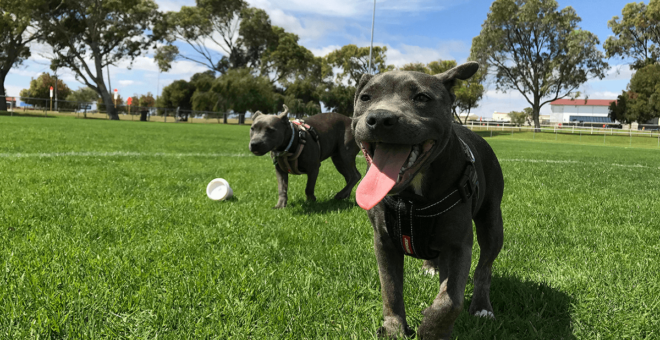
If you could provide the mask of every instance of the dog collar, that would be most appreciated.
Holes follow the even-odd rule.
[[[288,145],[284,151],[285,152],[289,152],[289,150],[291,147],[293,143],[295,136],[296,133],[295,128],[292,122],[290,120],[290,125],[292,134],[291,138],[288,144]]]

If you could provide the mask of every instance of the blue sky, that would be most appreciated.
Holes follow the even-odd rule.
[[[472,38],[478,35],[492,2],[488,0],[409,0],[405,1],[377,0],[374,44],[388,46],[388,63],[400,66],[409,62],[428,62],[439,59],[455,59],[460,63],[468,58]],[[301,36],[300,43],[319,57],[346,44],[369,45],[373,1],[367,0],[246,0],[251,6],[266,9],[273,23]],[[194,73],[204,71],[204,67],[188,61],[178,61],[169,72],[159,74],[151,51],[134,61],[130,70],[128,61],[110,68],[112,88],[118,88],[123,97],[150,92],[155,94],[165,86],[175,80],[190,78]],[[589,1],[583,0],[558,0],[560,7],[573,6],[582,20],[581,27],[596,34],[602,43],[612,34],[606,23],[615,15],[621,15],[621,9],[630,1],[614,0]],[[588,81],[580,91],[593,99],[614,99],[626,86],[632,74],[624,60],[609,60],[611,68],[606,79]],[[49,71],[48,46],[35,45],[30,59],[23,66],[13,69],[8,76],[5,85],[9,95],[18,95],[21,89],[29,87],[30,78]],[[507,112],[529,106],[518,92],[501,93],[496,91],[494,84],[487,84],[487,92],[479,107],[472,112],[488,118],[494,111]],[[194,5],[194,0],[156,0],[161,10],[168,11]],[[73,89],[83,86],[74,77],[70,70],[63,69],[58,72],[61,78]],[[547,106],[542,109],[542,113],[550,111]]]

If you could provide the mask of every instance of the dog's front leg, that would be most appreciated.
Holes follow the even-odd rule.
[[[424,318],[418,330],[419,340],[426,340],[450,339],[454,323],[463,309],[464,294],[470,268],[471,258],[471,242],[466,241],[464,244],[451,247],[442,252],[438,260],[439,264],[440,290],[432,305],[423,311]]]
[[[316,198],[314,193],[315,191],[315,186],[317,179],[319,171],[318,167],[315,167],[317,168],[308,171],[307,176],[307,182],[305,191],[307,198],[308,201],[312,202],[316,201]]]
[[[414,331],[410,329],[407,325],[403,293],[404,269],[404,256],[402,252],[395,247],[386,231],[384,219],[381,218],[371,219],[374,226],[374,247],[379,269],[379,276],[381,284],[381,292],[383,303],[383,313],[384,319],[383,326],[378,329],[378,336],[390,338],[406,337],[414,335]],[[373,223],[377,221],[381,223]]]
[[[280,209],[286,207],[287,203],[288,196],[287,191],[288,193],[288,173],[283,171],[277,166],[275,166],[278,185],[278,194],[279,196],[277,204],[273,209]]]

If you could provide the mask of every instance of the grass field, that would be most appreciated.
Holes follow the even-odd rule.
[[[68,112],[46,111],[48,112],[33,110],[35,111],[24,111],[17,109],[14,111],[0,111],[0,116],[18,117],[65,118],[85,119],[84,112]],[[149,117],[149,122],[162,122],[182,124],[218,124],[222,122],[222,117],[205,119],[197,118],[191,118],[186,122],[177,122],[170,111],[166,117],[160,116],[153,116]],[[107,113],[87,113],[87,119],[98,120],[107,120],[108,118]],[[139,121],[140,116],[134,112],[130,115],[126,114],[119,114],[119,120],[134,121]],[[228,119],[228,124],[238,124],[238,118]],[[251,124],[251,119],[246,117],[245,124]]]
[[[289,208],[271,211],[277,199],[275,174],[270,159],[247,154],[248,126],[208,124],[149,124],[121,121],[0,117],[0,339],[371,339],[382,320],[380,288],[372,245],[372,230],[365,213],[353,200],[337,202],[331,199],[344,183],[329,161],[323,165],[316,191],[319,201],[311,205],[304,201],[305,176],[290,179]],[[500,137],[487,138],[500,159],[506,183],[503,205],[505,236],[504,248],[495,264],[491,296],[497,320],[484,320],[467,315],[472,286],[467,286],[465,310],[455,325],[455,339],[659,339],[660,331],[660,150],[504,139]],[[414,329],[420,325],[423,310],[437,294],[439,279],[421,275],[421,261],[407,258],[405,296],[409,322]],[[223,202],[213,202],[204,195],[205,185],[216,176],[229,180],[236,198]],[[359,159],[359,170],[364,174],[365,160]],[[475,241],[474,258],[479,252]]]

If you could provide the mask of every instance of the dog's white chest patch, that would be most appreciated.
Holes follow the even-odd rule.
[[[416,194],[422,196],[422,183],[423,175],[422,173],[418,173],[413,179],[411,182],[411,184]]]

